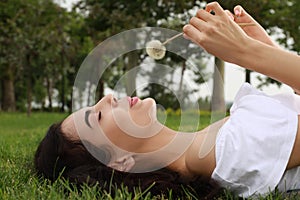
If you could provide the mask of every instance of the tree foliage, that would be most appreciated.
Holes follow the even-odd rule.
[[[154,27],[158,26],[180,31],[194,13],[196,8],[202,8],[206,1],[158,0],[115,1],[107,0],[81,0],[69,11],[50,0],[5,0],[0,2],[0,109],[5,111],[26,110],[30,114],[32,105],[36,108],[51,110],[57,108],[62,111],[70,108],[72,96],[72,88],[76,73],[80,65],[89,52],[100,42],[113,35],[123,31],[146,26]],[[276,33],[281,30],[281,36],[278,41],[291,50],[299,52],[300,48],[299,28],[300,20],[299,14],[300,4],[297,0],[282,1],[278,0],[243,1],[239,0],[220,0],[221,5],[230,10],[236,5],[240,4],[271,33]],[[98,91],[99,98],[103,95],[105,87],[112,87],[122,74],[143,62],[146,57],[142,57],[142,52],[138,50],[127,54],[118,59],[100,80]],[[171,92],[156,85],[152,85],[145,89],[147,94],[166,102],[167,105],[177,108],[178,103],[172,101],[172,96]],[[199,54],[199,48],[195,48],[188,59],[199,65],[199,70],[195,71],[194,81],[201,84],[206,81],[207,77],[203,71],[205,66],[201,60],[192,55]],[[193,70],[181,59],[168,53],[168,58],[160,61],[181,71],[182,78],[187,70]],[[178,81],[182,99],[189,95],[181,91],[186,92],[181,80]],[[129,92],[136,87],[134,82],[127,82]],[[263,84],[274,83],[271,79],[261,80]],[[157,76],[153,73],[145,74],[145,77]]]
[[[33,100],[37,105],[45,106],[46,94],[48,95],[49,108],[52,109],[52,98],[54,95],[54,90],[58,90],[61,98],[56,100],[63,108],[66,101],[67,88],[67,75],[76,70],[72,69],[71,62],[74,62],[76,56],[75,49],[80,41],[73,34],[78,28],[79,24],[71,26],[78,21],[74,17],[74,13],[69,13],[61,7],[49,0],[13,0],[11,1],[2,1],[0,7],[1,7],[0,18],[1,33],[0,38],[0,51],[1,59],[0,64],[1,76],[0,74],[2,88],[1,93],[2,98],[1,103],[2,109],[6,111],[18,109],[19,110],[24,110],[26,105],[28,114],[31,112],[31,107]]]

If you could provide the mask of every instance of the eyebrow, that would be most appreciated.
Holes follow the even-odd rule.
[[[89,116],[91,112],[91,110],[87,110],[85,113],[85,122],[88,127],[92,128],[89,121]]]

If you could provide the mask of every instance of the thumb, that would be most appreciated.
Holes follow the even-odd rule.
[[[243,10],[242,6],[238,5],[239,6],[235,6],[234,9],[234,15],[238,17],[241,17],[243,13],[244,8]]]
[[[234,9],[234,14],[238,20],[236,21],[243,22],[251,22],[255,21],[243,8],[242,6],[238,5],[239,6],[235,6]]]

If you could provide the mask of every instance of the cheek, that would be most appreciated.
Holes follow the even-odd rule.
[[[117,147],[131,152],[135,152],[136,148],[141,145],[141,141],[131,133],[135,133],[136,128],[131,128],[134,127],[131,123],[130,125],[128,119],[129,114],[124,112],[114,113],[114,116],[111,112],[110,115],[106,115],[106,118],[101,119],[100,124],[101,129],[112,144],[113,144]],[[113,150],[117,151],[117,148]]]
[[[154,119],[155,113],[151,107],[152,106],[148,105],[135,109],[126,110],[119,108],[115,109],[110,113],[109,118],[111,124],[117,127],[122,131],[125,132],[128,130],[136,129],[142,127],[146,127],[151,125]]]
[[[116,116],[121,116],[116,113],[114,114],[112,112],[106,113],[105,112],[105,116],[102,117],[100,121],[100,126],[101,128],[108,137],[111,137],[113,135],[120,135],[122,131],[121,130],[118,124],[118,123],[115,122],[118,121],[118,120]]]
[[[117,108],[105,113],[100,121],[100,125],[107,136],[109,138],[117,143],[121,141],[121,140],[125,140],[129,138],[146,138],[151,137],[159,131],[161,127],[157,127],[156,119],[155,114],[156,116],[156,109],[152,106],[144,106],[137,109],[130,109],[129,111],[122,109]]]
[[[113,116],[112,113],[106,113],[100,121],[101,134],[104,134],[108,139],[110,141],[115,145],[120,147],[120,142],[124,142],[126,140],[126,136],[122,131],[118,125],[117,125]]]
[[[144,99],[141,105],[141,106],[134,107],[130,110],[130,114],[131,118],[137,125],[147,127],[145,126],[149,126],[152,124],[156,121],[156,105],[154,100],[149,98],[145,100]]]
[[[142,124],[145,124],[144,120],[141,120],[141,118],[137,116],[139,115],[135,115],[134,119],[130,112],[126,110],[117,108],[117,109],[110,110],[109,112],[105,112],[105,116],[104,114],[102,119],[101,117],[100,124],[100,126],[106,136],[113,141],[123,140],[127,139],[128,135],[139,128]]]
[[[153,109],[148,108],[146,109],[133,110],[130,112],[130,116],[132,120],[132,123],[134,123],[139,126],[150,126],[154,119],[154,114],[152,110]]]

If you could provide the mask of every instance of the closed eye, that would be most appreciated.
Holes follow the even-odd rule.
[[[88,127],[92,128],[92,127],[89,120],[89,115],[91,114],[92,110],[87,110],[85,113],[85,122]],[[99,111],[98,116],[98,122],[101,118],[101,111]]]
[[[87,110],[85,113],[85,122],[88,127],[92,128],[89,121],[89,116],[91,112],[91,110]]]
[[[100,121],[101,117],[101,111],[99,111],[98,116],[98,121]]]
[[[115,98],[113,98],[114,102],[117,103],[118,103],[117,99]]]

